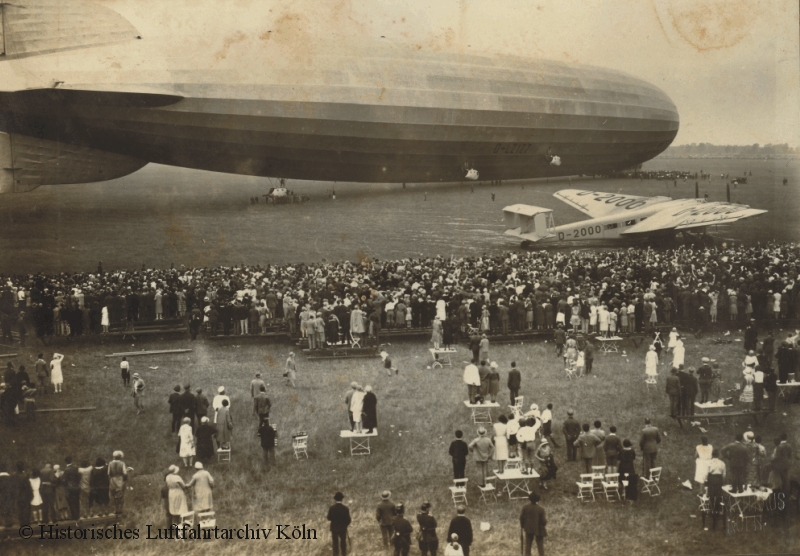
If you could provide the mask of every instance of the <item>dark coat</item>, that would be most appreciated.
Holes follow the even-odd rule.
[[[197,458],[201,460],[207,460],[213,458],[215,452],[213,439],[217,432],[216,427],[210,423],[201,423],[198,427],[196,433],[197,440],[196,451]]]
[[[449,448],[449,454],[454,461],[466,461],[467,456],[469,452],[468,446],[466,442],[460,439],[455,439],[457,440],[452,441]]]
[[[336,503],[329,507],[327,518],[330,522],[330,530],[333,532],[346,532],[351,521],[350,513],[348,507],[347,507],[340,503]]]
[[[452,519],[448,531],[447,536],[448,542],[454,533],[458,535],[458,542],[463,546],[469,547],[473,541],[473,532],[471,522],[466,516],[459,515]]]
[[[521,374],[519,370],[513,367],[509,372],[507,386],[510,389],[519,389],[521,384]]]
[[[363,415],[362,424],[363,428],[369,429],[373,429],[377,428],[377,398],[373,392],[367,392],[364,396],[362,404],[362,411]]]
[[[534,503],[528,503],[523,508],[520,515],[520,526],[528,535],[533,536],[543,537],[547,536],[546,529],[546,514],[544,508]]]
[[[427,513],[419,513],[416,517],[420,527],[420,542],[432,543],[439,542],[436,533],[437,523],[434,517]]]

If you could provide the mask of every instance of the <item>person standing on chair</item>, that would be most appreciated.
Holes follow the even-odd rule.
[[[494,445],[490,439],[486,435],[486,429],[481,425],[478,429],[478,437],[473,440],[469,445],[469,449],[474,453],[476,462],[481,472],[481,482],[480,486],[484,487],[486,483],[486,477],[488,473],[488,465],[494,454]]]
[[[514,406],[517,396],[518,398],[521,384],[521,374],[516,366],[516,362],[511,362],[511,369],[508,374],[507,387],[509,388],[510,396],[510,405]],[[463,548],[463,541],[462,543],[461,542]]]
[[[709,401],[710,391],[713,381],[713,371],[710,365],[710,361],[708,357],[702,357],[702,364],[698,369],[697,373],[701,398],[700,403],[705,403]]]
[[[431,504],[425,500],[420,509],[420,513],[416,517],[420,527],[419,540],[418,542],[420,550],[422,556],[435,556],[438,549],[438,538],[436,533],[437,523],[436,519],[430,514]]]
[[[544,556],[544,537],[546,537],[546,513],[544,509],[537,504],[540,499],[539,494],[534,491],[529,496],[529,503],[524,506],[520,515],[520,525],[525,537],[523,556],[531,556],[532,545],[535,539],[539,556]]]
[[[455,430],[455,440],[452,441],[449,448],[449,455],[451,456],[453,464],[454,479],[461,479],[465,478],[465,469],[466,461],[469,450],[467,443],[462,440],[463,434],[462,430]]]
[[[335,503],[330,507],[327,516],[327,520],[330,521],[330,529],[332,538],[333,556],[347,556],[347,546],[348,528],[351,522],[351,517],[348,507],[343,504],[344,495],[340,492],[336,492],[334,496]]]
[[[454,533],[458,536],[458,541],[461,546],[464,556],[469,556],[470,552],[470,547],[473,541],[473,532],[471,522],[465,515],[466,509],[462,504],[457,507],[457,516],[452,519],[449,526],[447,535],[450,539]]]
[[[641,433],[640,444],[640,449],[642,450],[643,466],[643,477],[650,478],[650,469],[656,467],[656,459],[658,451],[658,446],[661,440],[658,428],[652,425],[650,418],[645,418],[645,426]]]
[[[388,549],[389,545],[394,533],[393,525],[397,515],[396,506],[391,500],[391,492],[386,490],[381,493],[381,500],[376,509],[376,518],[380,527],[384,549]]]

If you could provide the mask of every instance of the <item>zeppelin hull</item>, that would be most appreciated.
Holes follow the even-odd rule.
[[[680,122],[675,106],[663,92],[644,81],[610,70],[540,61],[522,62],[444,55],[419,58],[359,58],[338,55],[323,64],[332,70],[311,76],[281,72],[259,76],[260,83],[219,83],[212,72],[186,73],[181,82],[162,81],[146,85],[165,94],[124,94],[103,91],[103,82],[69,83],[62,89],[0,93],[0,131],[106,151],[138,160],[230,173],[323,181],[384,182],[460,181],[469,167],[478,170],[481,179],[513,179],[612,172],[641,163],[664,151],[676,136]],[[125,87],[125,76],[117,76],[116,85]],[[131,90],[141,89],[143,84],[129,81]],[[552,156],[559,156],[561,165],[551,165]]]

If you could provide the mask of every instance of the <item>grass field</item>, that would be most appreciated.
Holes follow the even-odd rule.
[[[217,482],[214,497],[219,527],[289,524],[316,528],[318,541],[219,541],[187,543],[154,540],[86,542],[20,541],[2,546],[3,554],[163,554],[331,554],[325,514],[336,489],[344,492],[354,520],[350,533],[356,554],[381,554],[380,533],[372,515],[382,490],[391,489],[395,502],[405,502],[412,519],[423,500],[431,500],[441,542],[454,512],[448,489],[452,475],[447,449],[454,430],[461,427],[470,441],[477,428],[470,423],[461,375],[468,352],[461,346],[453,368],[430,371],[427,344],[412,341],[389,348],[400,375],[387,377],[377,358],[310,363],[298,355],[298,390],[286,388],[280,375],[288,346],[245,343],[234,338],[217,343],[194,342],[190,354],[131,357],[132,371],[141,373],[147,384],[146,413],[137,416],[127,391],[121,385],[117,360],[102,356],[117,351],[187,347],[187,340],[126,344],[82,344],[57,349],[66,354],[64,395],[40,397],[39,407],[98,406],[95,412],[40,414],[34,424],[23,423],[18,430],[0,429],[1,458],[9,464],[21,460],[40,467],[47,461],[57,463],[69,454],[79,461],[124,450],[126,463],[136,469],[126,496],[125,524],[143,529],[146,524],[165,525],[160,496],[164,469],[178,461],[166,400],[173,386],[188,381],[211,396],[219,384],[228,387],[234,420],[233,461],[208,467]],[[701,436],[695,427],[683,431],[668,417],[663,368],[658,392],[646,392],[644,381],[644,347],[636,349],[626,341],[627,356],[597,354],[594,377],[568,382],[549,342],[491,347],[491,357],[500,364],[502,386],[511,360],[516,360],[523,373],[522,393],[528,402],[554,403],[554,436],[563,446],[555,453],[560,472],[541,502],[548,512],[547,553],[560,555],[796,553],[800,544],[797,529],[771,522],[764,531],[733,534],[702,532],[695,494],[679,487],[681,481],[694,478],[694,448]],[[661,497],[643,497],[633,507],[602,501],[584,505],[575,499],[574,483],[580,471],[577,463],[566,463],[560,424],[571,406],[580,422],[600,419],[606,432],[612,424],[637,447],[644,418],[651,415],[664,436],[657,462],[664,467]],[[496,506],[483,506],[473,485],[467,513],[477,532],[472,554],[509,555],[519,554],[518,514],[523,502],[501,498]],[[372,440],[373,455],[354,459],[337,431],[348,426],[342,398],[352,380],[372,385],[378,398],[378,438]],[[256,371],[264,372],[273,404],[272,419],[280,434],[277,467],[265,473],[248,391],[250,381]],[[687,364],[697,364],[704,354],[721,361],[726,388],[740,377],[742,349],[739,341],[723,347],[692,339],[687,342]],[[779,431],[789,430],[794,447],[798,447],[797,406],[778,403],[778,412],[757,428],[771,452],[771,440]],[[309,460],[294,461],[289,433],[299,428],[310,432]],[[721,447],[733,439],[733,425],[715,425],[708,433],[712,445]],[[33,363],[36,347],[21,351],[16,363]],[[492,525],[489,532],[477,531],[482,520]],[[475,466],[468,462],[467,475],[475,481]],[[509,392],[501,387],[500,402],[506,402]],[[791,512],[788,522],[797,524],[797,516]]]

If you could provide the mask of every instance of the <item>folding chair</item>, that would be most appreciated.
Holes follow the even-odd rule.
[[[299,459],[300,455],[304,455],[308,459],[307,449],[308,439],[308,434],[304,431],[298,431],[292,435],[292,445],[294,453],[295,458]]]
[[[512,470],[521,468],[522,461],[522,457],[517,457],[513,458],[507,458],[505,466],[505,470]]]
[[[191,528],[194,527],[194,519],[195,515],[194,512],[188,512],[180,515],[181,520],[180,526],[186,525]]]
[[[579,487],[577,498],[584,502],[588,502],[591,497],[591,501],[595,501],[593,479],[594,475],[590,473],[591,474],[580,474],[580,481],[575,483]]]
[[[509,407],[513,414],[518,418],[523,415],[524,400],[524,396],[517,396],[514,400],[514,405],[509,406]]]
[[[642,489],[643,493],[648,493],[651,497],[660,495],[660,489],[658,483],[659,484],[662,467],[659,467],[650,469],[650,478],[642,477],[641,478],[644,483]]]
[[[702,526],[705,527],[706,516],[710,515],[711,511],[710,501],[708,497],[704,494],[700,495],[697,495],[699,502],[698,511],[702,518]]]
[[[612,496],[615,495],[619,501],[622,501],[622,497],[619,491],[619,473],[610,473],[605,475],[605,479],[602,483],[607,501],[613,501]]]
[[[763,529],[762,514],[746,514],[740,510],[738,518],[743,524],[745,528],[745,531],[747,531],[749,527],[749,523],[752,522],[755,532],[757,529]]]
[[[594,492],[601,494],[604,493],[603,481],[604,481],[605,466],[592,466],[591,469],[592,480],[594,487]]]
[[[566,377],[571,380],[578,377],[577,373],[577,369],[574,367],[566,366],[565,369]]]
[[[201,530],[204,529],[212,529],[216,527],[215,511],[207,511],[205,512],[199,512],[197,515],[198,524]]]
[[[361,348],[361,338],[353,335],[352,330],[349,334],[350,336],[351,344],[351,348]]]
[[[488,504],[487,496],[492,496],[496,504],[497,501],[496,488],[494,484],[496,477],[487,477],[485,486],[478,485],[481,495],[481,499],[483,502]]]
[[[657,380],[654,378],[649,378],[645,380],[646,387],[648,391],[651,387],[657,390]]]
[[[230,444],[224,444],[219,447],[217,451],[218,462],[231,462],[231,448]]]
[[[453,479],[453,486],[449,487],[454,504],[454,505],[458,506],[458,504],[462,502],[467,506],[467,486],[468,478],[462,479]]]

